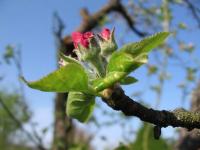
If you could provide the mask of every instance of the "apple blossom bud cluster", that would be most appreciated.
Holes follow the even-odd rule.
[[[79,60],[82,61],[89,61],[97,56],[100,52],[100,48],[96,41],[94,33],[90,32],[83,33],[83,34],[79,32],[73,32],[72,34],[72,38],[75,49],[74,51],[77,55]]]
[[[101,32],[102,33],[97,34],[97,36],[92,32],[87,32],[83,33],[77,32],[73,32],[71,36],[72,36],[72,40],[75,48],[74,51],[75,52],[77,56],[79,61],[85,62],[90,64],[97,73],[99,76],[103,76],[105,73],[105,64],[107,63],[106,60],[108,60],[111,54],[117,49],[117,45],[114,38],[114,28],[111,32],[108,28],[104,28]]]

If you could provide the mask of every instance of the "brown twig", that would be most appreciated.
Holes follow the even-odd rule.
[[[30,132],[28,131],[24,128],[22,123],[20,123],[22,122],[18,120],[15,116],[10,110],[4,102],[2,98],[0,96],[0,104],[1,104],[3,108],[9,116],[16,124],[21,130],[22,131],[26,134],[30,141],[31,141],[37,146],[38,150],[46,150],[42,144],[41,146],[41,142],[36,140],[32,135],[33,134],[28,133]]]
[[[196,8],[192,2],[189,1],[191,0],[184,0],[188,7],[191,11],[193,16],[196,20],[198,24],[198,25],[200,29],[200,16],[198,15],[198,11],[200,11],[198,7]]]
[[[88,11],[85,9],[84,8],[81,12],[81,15],[83,18],[82,24],[77,28],[77,31],[83,32],[91,30],[97,26],[98,26],[99,21],[105,16],[112,12],[116,12],[122,15],[122,16],[125,20],[132,31],[137,34],[137,35],[142,37],[146,35],[146,33],[140,31],[135,27],[135,23],[122,4],[120,0],[110,0],[110,2],[97,12],[92,15],[90,15]]]
[[[122,15],[122,16],[125,20],[132,31],[137,35],[141,37],[143,37],[148,34],[147,33],[139,31],[140,30],[136,28],[135,23],[131,17],[128,13],[123,5],[122,6],[121,0],[110,0],[108,4],[103,7],[98,11],[95,13],[91,15],[89,13],[87,9],[85,9],[85,8],[81,10],[81,15],[83,19],[82,23],[81,24],[76,30],[76,31],[83,32],[89,31],[93,29],[99,25],[99,23],[104,17],[112,12],[116,12]],[[74,48],[72,42],[71,36],[65,36],[61,42],[65,45],[65,50],[68,50],[66,51],[62,51],[67,55],[74,55],[72,51]]]

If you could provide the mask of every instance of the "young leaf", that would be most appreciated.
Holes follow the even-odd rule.
[[[97,92],[109,87],[120,81],[120,79],[123,84],[123,82],[127,84],[133,82],[135,82],[135,80],[130,78],[131,77],[127,77],[127,79],[122,79],[127,75],[139,67],[143,64],[147,62],[148,53],[154,48],[161,44],[169,34],[170,33],[165,32],[161,32],[146,38],[143,40],[139,42],[133,43],[126,45],[123,47],[118,51],[117,51],[112,54],[107,66],[107,74],[105,78],[101,78],[94,81],[93,83],[93,87]]]
[[[75,118],[81,122],[87,122],[91,116],[95,105],[95,96],[87,94],[80,92],[69,92],[68,97],[67,103],[66,110],[67,115],[73,118]]]
[[[117,82],[118,82],[123,78],[125,77],[126,73],[124,72],[112,72],[110,73],[109,73],[105,76],[107,77],[101,78],[99,78],[93,81],[93,87],[96,92],[102,91],[102,90],[112,86],[113,85]]]
[[[138,81],[136,78],[129,76],[126,77],[121,80],[120,79],[120,84],[124,85],[128,85],[134,83]]]
[[[43,91],[52,92],[62,92],[77,91],[81,91],[88,92],[88,77],[83,67],[80,65],[72,63],[70,63],[63,67],[62,67],[55,71],[51,73],[39,80],[32,82],[30,82],[26,81],[23,77],[22,79],[29,87]]]
[[[107,68],[107,72],[118,71],[127,72],[127,74],[136,69],[144,63],[146,63],[148,54],[150,51],[151,50],[161,44],[169,34],[168,32],[161,32],[146,38],[139,42],[128,44],[124,46],[118,51],[114,52],[111,56],[110,60],[108,63]]]
[[[138,56],[134,57],[131,54],[123,52],[118,51],[120,52],[115,52],[112,56],[107,66],[107,72],[116,72],[114,71],[121,72],[126,72],[127,74],[136,69],[143,64],[147,62],[147,55],[148,54],[144,53]]]
[[[137,56],[143,53],[149,53],[150,51],[158,46],[163,43],[165,39],[169,36],[170,33],[168,32],[159,32],[140,41],[135,43],[131,43],[126,45],[121,48],[121,51],[127,52],[133,54],[131,55]]]

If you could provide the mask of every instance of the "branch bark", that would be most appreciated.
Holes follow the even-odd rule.
[[[24,132],[28,139],[35,144],[38,149],[39,150],[46,150],[44,146],[43,147],[42,142],[43,141],[39,140],[39,138],[34,136],[28,131],[23,127],[23,125],[20,120],[19,121],[7,106],[4,102],[2,98],[0,96],[0,103],[2,106],[2,107],[6,112],[10,118],[11,119],[12,119],[15,124],[16,122],[16,124],[20,129],[20,130]]]
[[[104,6],[98,11],[95,13],[91,15],[89,14],[88,10],[84,8],[84,9],[81,10],[82,22],[80,26],[76,29],[76,31],[83,32],[89,31],[94,29],[94,28],[99,26],[99,22],[106,16],[113,12],[115,12],[119,14],[123,17],[127,24],[134,33],[140,37],[143,37],[148,34],[145,32],[140,31],[135,25],[135,21],[132,18],[128,13],[123,5],[122,6],[121,0],[110,0],[108,4]],[[62,44],[62,50],[64,50],[63,52],[67,55],[71,55],[75,57],[76,57],[74,53],[72,52],[74,48],[73,43],[72,45],[72,40],[70,35],[66,36],[65,36],[61,42]]]
[[[197,22],[198,24],[199,29],[200,27],[200,16],[198,14],[199,11],[198,6],[196,8],[195,5],[191,2],[193,1],[188,0],[184,0],[188,7],[190,9],[193,16]],[[197,3],[197,5],[198,5],[198,4]]]
[[[109,106],[115,110],[117,110],[121,111],[127,116],[135,116],[139,118],[143,121],[154,124],[155,125],[161,127],[166,127],[170,126],[175,127],[181,127],[186,128],[189,130],[196,128],[200,129],[200,113],[194,112],[189,112],[183,109],[177,109],[173,111],[159,110],[155,110],[151,108],[148,108],[133,100],[124,94],[124,91],[119,87],[115,87],[112,89],[107,89],[102,92],[103,97],[103,101],[109,105]]]
[[[196,150],[200,148],[200,131],[199,129],[195,129],[191,131],[190,132],[184,129],[181,129],[180,132],[180,137],[177,143],[175,148],[177,149],[175,150]],[[192,100],[191,111],[194,112],[199,112],[200,114],[200,81],[197,87],[193,93],[192,96]]]

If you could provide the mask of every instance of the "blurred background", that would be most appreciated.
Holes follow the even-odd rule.
[[[65,112],[65,106],[67,94],[59,93],[50,93],[34,90],[27,87],[19,80],[19,76],[23,75],[29,80],[36,80],[57,68],[57,54],[60,50],[68,54],[73,50],[70,34],[74,31],[92,31],[96,33],[100,32],[104,26],[111,29],[115,27],[115,37],[119,47],[130,42],[135,42],[149,35],[162,31],[168,31],[172,33],[165,43],[151,52],[148,63],[133,73],[135,77],[139,80],[136,84],[123,87],[127,95],[139,102],[149,107],[160,109],[173,110],[181,107],[188,110],[195,111],[200,111],[200,43],[200,1],[194,0],[80,0],[0,0],[0,111],[0,150],[104,150],[171,150],[175,149],[180,150],[197,150],[200,146],[200,135],[198,130],[188,131],[181,129],[169,127],[162,129],[162,137],[158,140],[154,140],[152,125],[142,122],[137,117],[126,117],[121,113],[113,110],[97,98],[96,103],[96,107],[92,119],[86,124],[82,124],[68,117]]]

